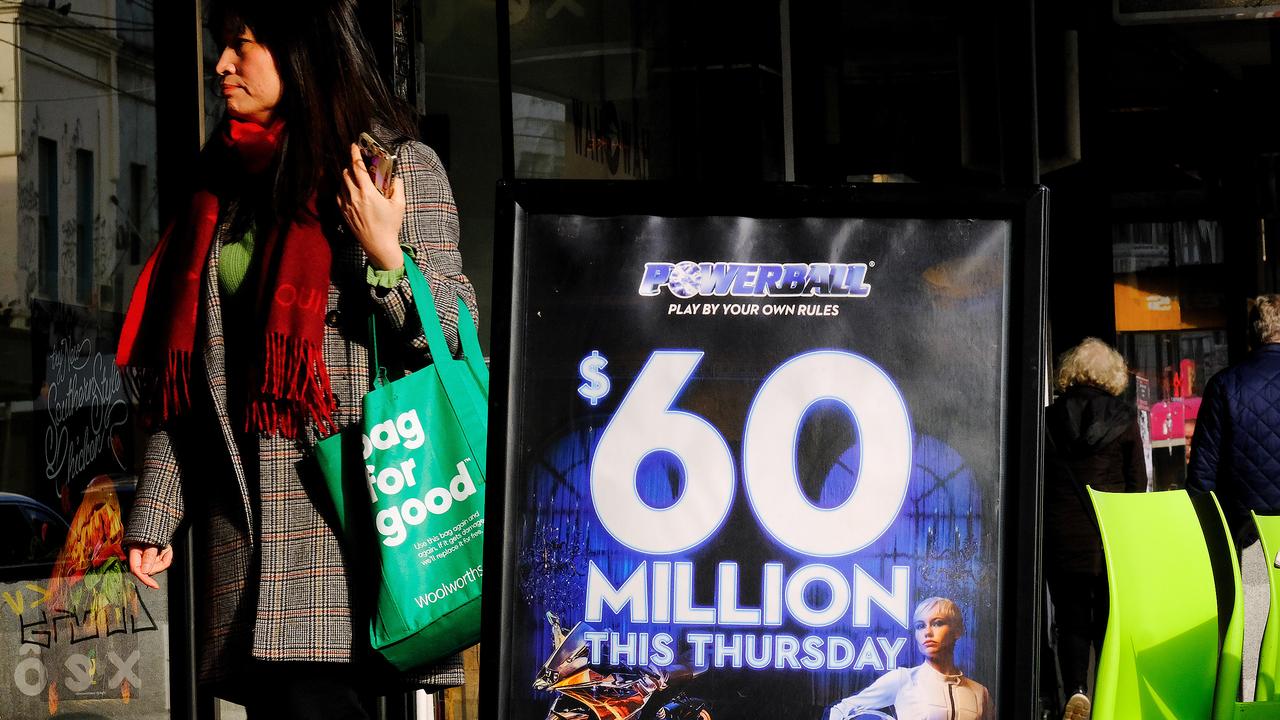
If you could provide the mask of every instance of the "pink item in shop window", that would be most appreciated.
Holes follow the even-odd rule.
[[[1175,439],[1181,439],[1185,437],[1185,410],[1184,403],[1179,399],[1161,401],[1152,406],[1150,425],[1152,441]]]
[[[1185,417],[1185,421],[1190,424],[1194,424],[1194,422],[1197,418],[1201,404],[1202,398],[1198,396],[1192,396],[1181,399],[1184,407]]]
[[[1201,403],[1201,397],[1188,397],[1183,399],[1182,404],[1184,408],[1184,437],[1189,448],[1195,431],[1196,421]],[[1190,454],[1188,451],[1186,458],[1189,463]]]

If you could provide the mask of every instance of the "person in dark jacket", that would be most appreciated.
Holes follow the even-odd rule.
[[[1071,695],[1063,719],[1074,720],[1088,718],[1090,707],[1087,676],[1091,649],[1096,657],[1102,645],[1108,607],[1105,569],[1100,535],[1086,487],[1109,492],[1134,492],[1146,490],[1147,475],[1136,410],[1119,397],[1128,385],[1128,371],[1123,357],[1100,339],[1088,338],[1061,356],[1056,384],[1060,394],[1046,411],[1045,537],[1044,548],[1046,575],[1054,607],[1058,634],[1057,654],[1064,687]]]
[[[1193,438],[1186,485],[1191,492],[1215,492],[1241,552],[1245,610],[1245,643],[1242,699],[1251,700],[1257,667],[1257,651],[1269,601],[1266,563],[1250,513],[1280,514],[1280,295],[1262,295],[1249,302],[1250,339],[1253,350],[1247,359],[1214,375],[1206,385]]]
[[[1187,482],[1188,489],[1201,492],[1215,491],[1239,546],[1244,548],[1258,539],[1249,514],[1251,510],[1269,514],[1280,513],[1280,295],[1262,295],[1249,302],[1249,320],[1253,352],[1245,361],[1217,373],[1207,383],[1194,432]]]

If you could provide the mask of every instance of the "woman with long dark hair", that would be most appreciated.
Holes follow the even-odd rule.
[[[143,270],[126,319],[118,356],[153,427],[126,534],[131,572],[149,587],[173,559],[169,543],[184,520],[195,527],[197,574],[202,587],[200,677],[216,694],[246,705],[251,717],[364,718],[362,695],[397,686],[373,682],[395,674],[371,656],[368,645],[368,583],[340,543],[318,471],[306,456],[316,440],[360,420],[361,397],[369,387],[368,319],[372,312],[386,328],[379,341],[383,364],[406,371],[431,361],[402,264],[406,252],[429,281],[446,335],[456,352],[459,295],[475,314],[474,290],[462,272],[456,211],[446,175],[433,151],[415,140],[412,121],[383,85],[356,20],[354,0],[289,1],[219,0],[210,13],[209,25],[224,47],[216,67],[227,113],[201,153],[189,209],[169,228]],[[396,180],[388,197],[373,184],[355,142],[366,131],[397,155]],[[462,683],[459,659],[421,671],[418,684],[441,686]]]

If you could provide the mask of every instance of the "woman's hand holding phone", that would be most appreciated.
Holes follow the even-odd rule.
[[[358,145],[352,143],[352,166],[343,170],[343,179],[346,192],[345,197],[339,197],[339,206],[345,216],[348,226],[361,244],[375,269],[388,270],[400,267],[404,262],[398,239],[406,208],[403,180],[396,176],[392,182],[390,196],[385,196],[374,184]]]
[[[390,197],[392,189],[392,181],[395,172],[396,156],[390,152],[374,137],[369,133],[365,132],[360,134],[357,144],[369,175],[373,183],[385,197]]]

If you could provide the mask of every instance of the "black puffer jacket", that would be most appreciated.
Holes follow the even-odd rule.
[[[1132,492],[1145,490],[1147,483],[1146,469],[1135,409],[1123,400],[1092,386],[1076,385],[1067,389],[1046,411],[1047,444],[1045,482],[1045,534],[1044,549],[1047,573],[1059,572],[1101,574],[1104,568],[1100,536],[1084,485],[1107,492]]]

